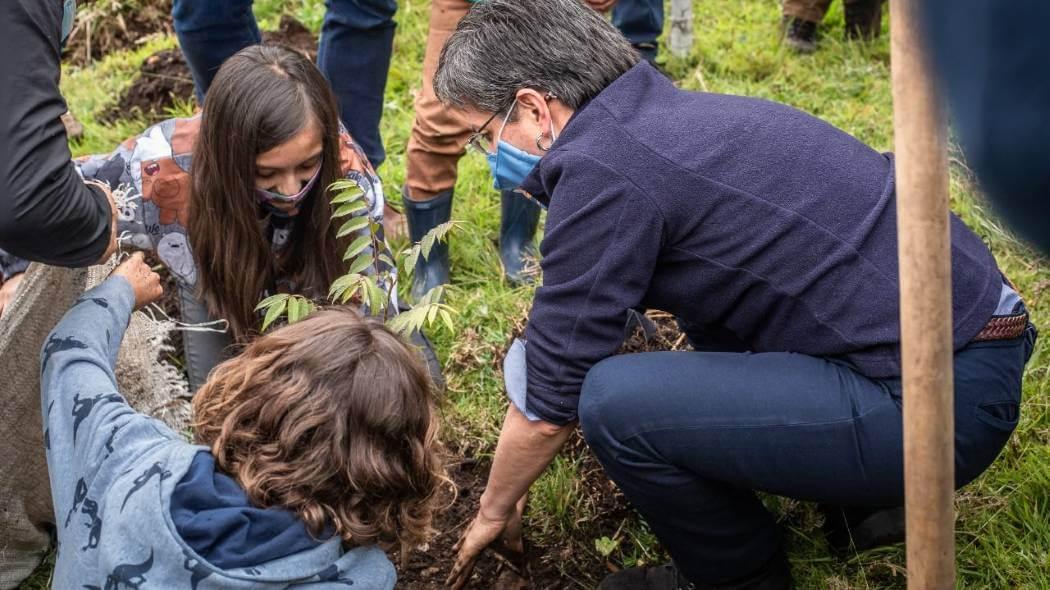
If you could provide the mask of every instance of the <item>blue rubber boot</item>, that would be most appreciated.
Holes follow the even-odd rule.
[[[450,190],[440,193],[430,200],[417,201],[410,198],[407,192],[403,193],[404,214],[408,225],[410,237],[413,243],[420,241],[431,229],[450,220],[454,192]],[[435,287],[449,282],[449,252],[447,242],[435,244],[426,260],[420,257],[414,272],[410,296],[413,302],[418,301],[429,291]]]
[[[501,196],[501,225],[499,241],[499,250],[501,262],[508,281],[514,284],[520,284],[531,282],[535,275],[535,269],[530,268],[535,262],[537,254],[533,239],[537,229],[541,207],[532,200],[512,191],[502,191]]]

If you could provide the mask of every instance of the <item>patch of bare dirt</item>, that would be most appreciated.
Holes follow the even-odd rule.
[[[139,115],[148,122],[156,122],[166,118],[169,111],[177,103],[185,103],[194,99],[194,84],[189,67],[181,51],[177,48],[158,52],[148,57],[141,66],[139,76],[121,95],[116,104],[108,108],[98,118],[104,124],[112,124],[119,120]],[[303,24],[290,16],[284,15],[276,31],[263,32],[263,43],[278,43],[299,51],[316,60],[317,40]]]

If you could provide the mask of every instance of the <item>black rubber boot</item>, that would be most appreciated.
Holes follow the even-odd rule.
[[[824,533],[830,548],[840,556],[853,552],[860,552],[877,547],[902,542],[905,537],[905,513],[903,507],[880,508],[844,507],[821,505],[820,510],[825,515]]]
[[[500,257],[506,277],[511,283],[520,284],[530,281],[534,276],[534,270],[529,268],[535,262],[536,250],[533,240],[538,224],[541,208],[537,203],[520,194],[510,191],[502,191],[501,196],[501,225],[499,241],[499,249]]]
[[[622,570],[606,577],[598,587],[598,590],[792,590],[794,586],[789,563],[782,551],[778,553],[758,570],[745,578],[718,585],[706,585],[699,583],[693,583],[684,578],[673,563],[652,567],[638,567]]]
[[[871,40],[878,37],[881,31],[883,0],[866,0],[862,2],[847,2],[844,6],[846,35],[847,39]]]
[[[784,22],[785,30],[785,34],[784,43],[799,53],[811,53],[815,51],[817,46],[816,41],[817,23],[812,22],[792,17],[787,17]]]
[[[433,228],[450,220],[453,197],[452,190],[440,193],[432,199],[424,201],[417,201],[410,198],[407,192],[403,193],[404,213],[408,225],[411,242],[415,243],[419,241]],[[413,274],[413,281],[409,296],[413,302],[418,301],[429,291],[435,287],[449,282],[449,254],[447,242],[440,242],[435,244],[426,260],[420,257]]]

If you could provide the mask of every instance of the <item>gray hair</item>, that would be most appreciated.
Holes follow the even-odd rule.
[[[501,113],[512,106],[518,89],[530,88],[551,93],[574,110],[595,96],[621,75],[638,63],[640,56],[618,30],[595,11],[583,5],[580,0],[485,0],[475,5],[462,20],[443,48],[433,85],[437,96],[444,103],[491,113]]]

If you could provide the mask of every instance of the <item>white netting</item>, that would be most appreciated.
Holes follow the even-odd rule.
[[[54,521],[50,488],[43,445],[39,380],[41,348],[49,333],[76,299],[87,289],[101,282],[113,268],[112,264],[84,269],[66,269],[33,264],[28,270],[17,294],[0,321],[0,439],[5,447],[0,454],[0,589],[14,588],[33,571],[47,552]],[[180,372],[164,360],[171,349],[166,343],[171,324],[155,322],[140,313],[135,313],[123,340],[116,372],[121,392],[134,408],[162,420],[178,432],[186,432],[190,417],[188,386]]]

